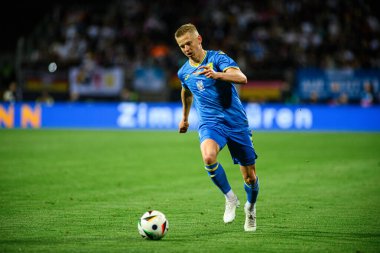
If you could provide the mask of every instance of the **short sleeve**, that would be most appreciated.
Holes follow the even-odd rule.
[[[221,51],[219,51],[217,55],[217,65],[219,69],[219,70],[223,72],[229,68],[235,68],[239,69],[239,68],[236,62],[231,58],[227,55]]]

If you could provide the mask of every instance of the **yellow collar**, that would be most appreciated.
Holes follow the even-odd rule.
[[[201,66],[199,65],[203,62],[207,55],[208,51],[207,50],[203,50],[205,51],[205,54],[203,58],[200,62],[201,63],[195,64],[193,65],[190,60],[189,58],[189,62],[190,66],[195,67]]]

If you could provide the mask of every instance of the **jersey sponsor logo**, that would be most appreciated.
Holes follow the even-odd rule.
[[[205,89],[203,83],[203,82],[204,81],[200,80],[196,82],[197,87],[199,91],[204,91]]]

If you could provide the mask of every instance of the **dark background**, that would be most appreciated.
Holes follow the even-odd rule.
[[[0,53],[14,52],[16,48],[18,38],[24,36],[28,36],[49,11],[51,11],[55,5],[68,6],[78,4],[100,2],[99,0],[92,1],[88,0],[67,0],[45,1],[16,1],[12,0],[6,3],[3,1],[0,10],[0,34],[1,32],[0,41]]]

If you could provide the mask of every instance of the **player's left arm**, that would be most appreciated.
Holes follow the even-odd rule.
[[[209,78],[215,79],[216,80],[220,80],[233,83],[240,84],[246,84],[247,82],[247,78],[243,72],[238,68],[232,67],[228,68],[223,72],[215,72],[211,66],[200,66],[199,69],[203,70],[197,74],[202,75],[204,75]]]

